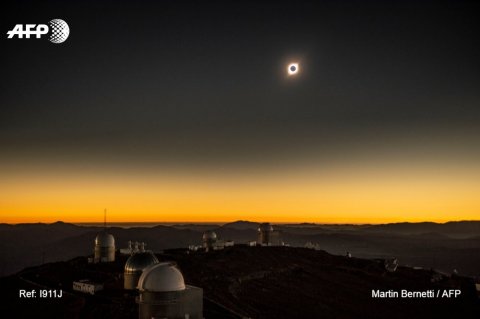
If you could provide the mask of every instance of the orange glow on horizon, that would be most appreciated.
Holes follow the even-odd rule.
[[[479,170],[465,169],[461,171],[431,170],[364,168],[363,170],[343,168],[329,171],[294,170],[280,174],[264,175],[209,176],[178,174],[82,174],[56,173],[56,175],[30,172],[6,174],[0,183],[0,222],[9,223],[36,222],[101,222],[103,218],[103,208],[108,208],[108,222],[228,222],[238,220],[247,220],[255,222],[269,221],[275,223],[290,222],[337,223],[363,223],[414,222],[427,221],[444,222],[452,220],[480,220],[480,175]]]

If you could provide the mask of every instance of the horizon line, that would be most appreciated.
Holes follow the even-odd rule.
[[[468,220],[462,219],[460,220],[451,220],[440,222],[424,220],[426,221],[402,221],[379,223],[355,223],[327,222],[323,223],[315,222],[275,222],[263,221],[261,222],[245,220],[223,221],[210,221],[206,222],[190,221],[149,221],[141,222],[135,221],[131,222],[125,221],[106,223],[112,225],[132,224],[131,225],[139,224],[176,225],[183,225],[187,224],[194,225],[213,225],[218,224],[222,225],[239,222],[257,223],[260,224],[264,222],[268,222],[275,225],[300,225],[304,224],[315,225],[354,225],[358,226],[367,225],[375,225],[398,224],[404,223],[415,224],[427,223],[444,224],[454,222],[480,222],[480,220]],[[44,224],[48,225],[58,223],[70,224],[80,226],[94,226],[98,225],[101,226],[105,223],[96,221],[94,222],[68,222],[60,220],[52,222],[44,222],[40,221],[34,222],[22,222],[16,223],[0,222],[0,224],[14,225],[37,224]]]

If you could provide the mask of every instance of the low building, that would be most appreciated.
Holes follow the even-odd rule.
[[[197,251],[202,248],[202,246],[196,245],[189,245],[188,247],[189,251]]]
[[[136,242],[128,241],[128,245],[126,248],[122,248],[119,250],[120,254],[125,255],[131,255],[138,252],[145,251],[146,243],[142,242],[134,241]]]
[[[73,284],[73,290],[94,295],[96,292],[104,289],[104,285],[99,283],[96,283],[87,279],[82,279],[84,280],[74,281]]]

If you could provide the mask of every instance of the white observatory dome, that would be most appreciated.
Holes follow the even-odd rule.
[[[139,279],[138,284],[138,288],[140,291],[163,292],[168,292],[185,290],[185,284],[183,276],[179,269],[175,265],[174,263],[168,262],[163,262],[151,266],[145,269]]]
[[[203,240],[216,240],[217,238],[217,236],[215,232],[211,230],[207,230],[209,231],[205,231],[203,235]]]
[[[113,235],[110,234],[105,232],[102,232],[97,235],[95,239],[95,245],[99,247],[115,247],[115,241]]]

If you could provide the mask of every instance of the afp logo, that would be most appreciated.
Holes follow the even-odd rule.
[[[47,24],[18,24],[11,30],[7,32],[9,40],[16,36],[20,39],[24,38],[29,39],[33,36],[38,39],[45,35],[49,34],[49,41],[53,43],[62,43],[68,39],[70,33],[70,29],[68,25],[64,20],[60,19],[53,19]]]

